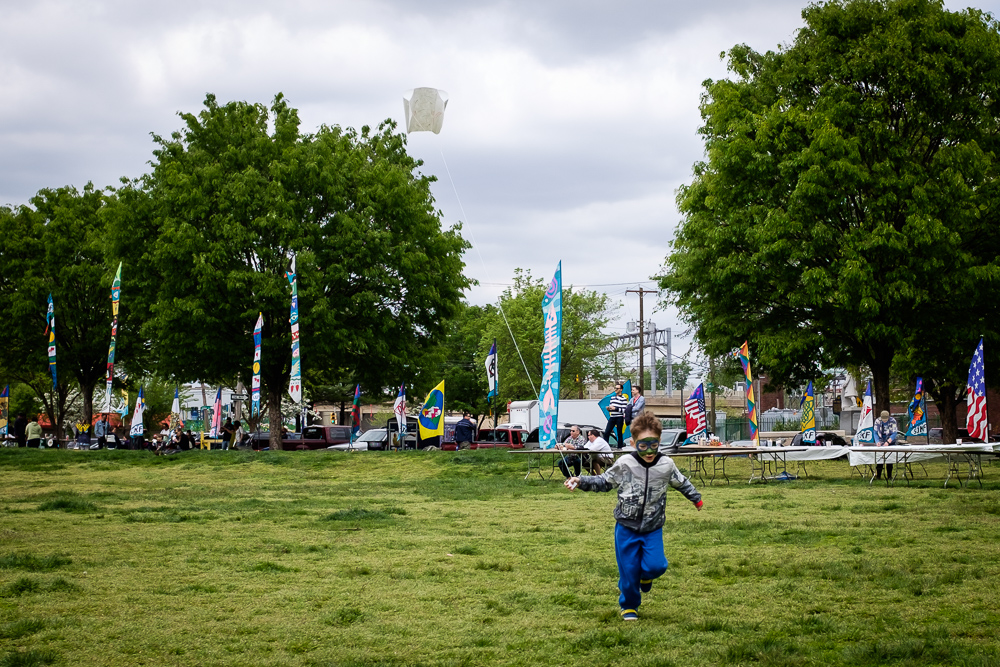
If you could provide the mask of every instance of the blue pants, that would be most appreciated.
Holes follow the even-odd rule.
[[[620,575],[619,582],[620,595],[619,602],[622,609],[637,610],[641,602],[640,580],[650,580],[658,578],[666,572],[669,565],[664,553],[662,528],[648,533],[638,533],[616,523],[615,532],[615,542],[616,558]]]

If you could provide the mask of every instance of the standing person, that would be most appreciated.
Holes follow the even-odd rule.
[[[229,449],[230,443],[235,429],[230,417],[227,417],[226,421],[222,428],[222,449],[225,450]]]
[[[43,435],[43,430],[36,420],[28,422],[25,429],[26,446],[30,448],[40,448]]]
[[[630,425],[634,419],[645,409],[645,400],[642,387],[638,386],[633,389],[634,394],[629,403],[625,415],[625,424]]]
[[[580,450],[585,449],[587,442],[578,425],[572,425],[569,434],[566,439],[561,445],[557,445],[557,449],[572,450]],[[567,458],[562,458],[559,462],[559,468],[567,479],[570,477],[569,466],[574,466],[575,475],[579,476],[581,472],[581,458],[575,454]]]
[[[108,417],[106,414],[95,424],[94,433],[97,439],[98,449],[105,448],[109,430]]]
[[[241,421],[238,418],[232,426],[233,429],[232,434],[232,448],[236,448],[242,445],[242,441],[244,436],[244,433]]]
[[[470,418],[471,416],[469,412],[465,411],[461,420],[456,423],[454,434],[457,448],[461,450],[470,448],[471,444],[475,439],[475,425]]]
[[[638,620],[637,610],[641,603],[642,593],[650,592],[653,580],[666,572],[669,565],[664,553],[662,530],[665,518],[666,492],[668,486],[678,489],[700,511],[703,505],[702,497],[689,480],[683,476],[670,458],[658,452],[662,427],[660,421],[650,413],[644,413],[634,420],[632,428],[637,450],[621,457],[603,475],[568,478],[565,483],[567,489],[603,492],[618,488],[618,501],[614,511],[616,558],[619,570],[620,614],[624,621]]]
[[[898,438],[898,428],[895,419],[891,417],[887,410],[881,411],[879,419],[874,422],[875,442],[876,446],[890,446],[895,445]],[[893,479],[893,464],[885,464],[886,481]],[[880,479],[882,474],[883,464],[876,462],[876,468],[875,479]]]
[[[14,422],[14,435],[18,447],[25,447],[26,443],[26,429],[28,421],[24,413],[23,412],[18,414]]]
[[[615,387],[615,395],[611,399],[608,407],[609,417],[603,436],[606,441],[609,441],[610,435],[613,429],[617,435],[616,447],[621,448],[624,442],[623,440],[624,418],[625,410],[628,404],[628,400],[623,394],[623,385],[619,383]]]

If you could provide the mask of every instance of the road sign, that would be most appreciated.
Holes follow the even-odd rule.
[[[241,394],[233,393],[231,396],[232,400],[246,400],[250,397],[246,394]]]

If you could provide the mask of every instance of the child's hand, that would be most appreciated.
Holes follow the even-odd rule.
[[[701,512],[703,505],[703,500],[699,500],[695,505],[696,509]]]
[[[580,481],[579,477],[571,477],[565,480],[564,484],[569,491],[574,491],[577,487]]]

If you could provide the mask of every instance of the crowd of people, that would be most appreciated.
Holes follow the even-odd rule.
[[[42,426],[37,419],[28,419],[24,413],[19,413],[11,425],[9,439],[14,441],[12,446],[34,448],[71,446],[93,449],[115,449],[148,450],[158,454],[171,454],[194,449],[199,446],[199,438],[190,429],[186,430],[179,426],[153,435],[148,441],[144,435],[133,436],[127,435],[124,426],[111,424],[107,414],[102,415],[93,426],[92,439],[89,427],[72,428],[67,443],[62,443],[51,433],[47,438]],[[228,418],[221,428],[222,449],[250,446],[250,438],[241,420]]]

